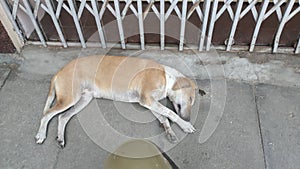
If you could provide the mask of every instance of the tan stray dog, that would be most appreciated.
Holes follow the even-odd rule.
[[[190,116],[191,108],[194,103],[195,97],[195,91],[197,87],[194,82],[177,71],[171,68],[150,60],[130,57],[112,56],[90,56],[75,59],[69,63],[64,67],[52,78],[49,92],[38,132],[36,136],[36,143],[41,144],[45,140],[47,131],[47,126],[50,119],[59,113],[58,122],[58,135],[57,140],[60,146],[64,147],[65,143],[64,138],[65,127],[70,118],[87,106],[93,98],[102,98],[126,102],[137,102],[141,105],[151,110],[151,111],[164,126],[168,139],[172,142],[176,142],[177,138],[170,126],[169,119],[176,123],[187,133],[193,133],[195,129],[190,122],[184,120],[189,120]],[[168,108],[159,103],[159,100],[167,97],[172,102],[178,115]],[[52,107],[51,106],[56,96],[56,101]],[[203,95],[205,91],[199,90]]]

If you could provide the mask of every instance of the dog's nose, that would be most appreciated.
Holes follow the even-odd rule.
[[[190,117],[181,117],[186,121],[190,121]]]

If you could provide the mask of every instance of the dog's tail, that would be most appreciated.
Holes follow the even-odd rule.
[[[54,76],[51,80],[50,86],[48,94],[46,103],[44,109],[43,113],[45,114],[51,106],[55,98],[55,86],[56,76]]]

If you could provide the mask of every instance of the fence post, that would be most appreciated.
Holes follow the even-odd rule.
[[[40,40],[44,47],[47,47],[47,45],[45,41],[44,37],[38,24],[32,12],[31,6],[30,5],[28,1],[29,0],[23,0],[25,8],[26,8],[27,14],[29,17],[35,29]]]
[[[210,0],[205,0],[204,5],[204,14],[202,24],[200,39],[199,47],[199,51],[203,51],[203,48],[205,39],[206,31],[208,20],[210,8],[210,2],[211,4]]]
[[[83,48],[86,48],[86,44],[83,36],[81,28],[78,17],[77,18],[77,14],[72,0],[68,0],[68,1],[70,8],[74,23],[75,23],[75,26],[77,30],[77,32],[79,36],[80,41]]]
[[[183,8],[182,6],[181,22],[180,37],[179,51],[182,51],[183,49],[184,42],[185,32],[186,21],[187,9],[187,0],[183,0],[182,4]]]
[[[114,0],[115,11],[117,20],[117,23],[119,31],[120,38],[121,44],[122,49],[125,49],[126,48],[125,44],[124,33],[123,29],[122,20],[120,12],[119,4],[119,0]]]
[[[47,0],[45,1],[48,8],[49,14],[51,17],[57,31],[60,39],[62,43],[65,48],[67,47],[67,44],[62,31],[60,26],[58,22],[51,3],[49,0]]]
[[[296,54],[300,53],[300,35],[299,37],[295,51]]]
[[[143,50],[145,49],[144,34],[144,30],[143,19],[144,21],[143,17],[142,2],[142,0],[137,0],[138,12],[138,19],[139,25],[140,35],[140,39],[141,49]]]
[[[106,48],[106,44],[104,35],[103,30],[100,19],[99,14],[98,8],[97,5],[96,0],[91,0],[92,7],[95,19],[95,20],[97,27],[99,35],[102,48]]]
[[[210,50],[211,40],[212,42],[212,37],[214,26],[216,19],[217,10],[218,6],[218,0],[214,0],[213,3],[213,7],[211,13],[210,25],[209,27],[207,41],[206,47],[206,51],[209,51]]]
[[[160,40],[161,50],[164,50],[165,44],[164,40],[165,42],[165,9],[164,5],[165,1],[164,0],[160,0]]]
[[[257,38],[257,36],[259,32],[261,25],[264,19],[265,14],[269,3],[269,0],[264,0],[263,5],[262,7],[257,21],[256,24],[252,38],[249,51],[252,52],[254,49]]]
[[[240,18],[240,15],[244,0],[239,0],[238,3],[238,4],[234,18],[233,25],[232,23],[232,27],[229,37],[227,47],[226,46],[226,51],[230,51],[231,47],[233,43],[235,32]]]
[[[1,3],[0,7],[1,21],[7,32],[15,47],[18,52],[21,52],[22,47],[24,46],[24,42],[25,40],[16,22],[13,18],[11,14],[11,12],[5,0],[1,0],[0,3]]]
[[[284,26],[288,20],[288,19],[290,12],[291,11],[294,4],[295,0],[290,0],[285,12],[282,18],[280,23],[275,37],[274,44],[273,53],[276,53],[277,51],[280,38],[281,34],[283,30]]]

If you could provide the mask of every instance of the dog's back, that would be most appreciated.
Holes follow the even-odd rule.
[[[55,86],[60,86],[59,88],[55,88],[57,93],[70,96],[71,92],[75,100],[79,97],[83,89],[86,89],[94,91],[94,97],[110,99],[122,101],[128,101],[132,102],[137,101],[142,90],[150,90],[163,89],[166,84],[164,67],[158,63],[150,60],[131,57],[113,56],[91,56],[87,57],[78,58],[72,61],[59,71],[55,76]],[[156,83],[151,83],[153,81]]]

